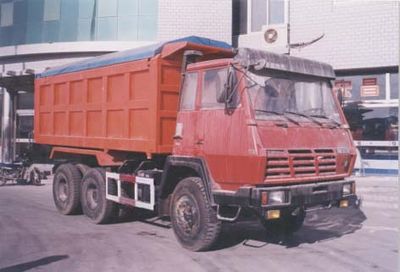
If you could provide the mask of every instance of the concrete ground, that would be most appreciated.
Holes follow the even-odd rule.
[[[178,244],[168,223],[153,219],[139,220],[108,225],[94,225],[83,216],[64,216],[57,213],[53,203],[50,181],[39,187],[31,186],[9,185],[0,188],[0,272],[19,271],[185,271],[368,271],[398,271],[399,203],[398,198],[399,190],[397,177],[373,177],[363,178],[357,177],[357,191],[363,200],[361,209],[336,209],[316,211],[308,214],[303,228],[292,237],[280,241],[267,236],[259,223],[249,222],[224,226],[224,233],[215,249],[208,252],[196,253],[185,250]]]

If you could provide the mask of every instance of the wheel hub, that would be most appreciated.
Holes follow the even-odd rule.
[[[177,202],[175,207],[175,214],[178,220],[177,221],[180,228],[187,234],[191,234],[195,233],[198,227],[199,219],[199,214],[195,204],[193,200],[187,196],[182,196]]]
[[[88,204],[89,208],[92,209],[96,209],[98,205],[98,197],[99,195],[98,188],[94,186],[90,186],[87,191],[86,196],[88,197],[86,197]]]
[[[66,181],[60,181],[58,195],[59,195],[59,199],[63,202],[65,202],[67,200],[68,196],[68,187]]]

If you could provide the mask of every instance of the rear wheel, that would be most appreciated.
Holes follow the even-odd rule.
[[[1,168],[0,169],[0,186],[1,186],[5,185],[7,181],[6,176],[6,170],[5,170]]]
[[[64,215],[77,214],[81,212],[80,199],[80,185],[82,176],[77,168],[73,164],[67,163],[69,164],[63,164],[57,168],[54,176],[53,183],[53,197],[57,210]]]
[[[0,176],[0,186],[4,186],[5,185],[7,181],[5,177]]]
[[[182,246],[193,251],[201,251],[209,249],[217,239],[221,230],[221,223],[217,218],[216,212],[212,207],[207,197],[205,188],[201,179],[197,177],[188,177],[179,182],[173,193],[170,213],[172,225],[175,235]]]
[[[36,168],[32,169],[32,170],[29,175],[29,183],[33,185],[36,185],[37,186],[41,184],[41,179],[39,170]]]
[[[118,206],[116,203],[106,199],[106,188],[105,173],[104,169],[100,168],[93,168],[88,170],[83,178],[82,183],[81,197],[82,209],[85,215],[91,219],[94,223],[98,224],[102,224],[109,223],[114,220],[118,213]]]
[[[75,165],[78,169],[80,172],[82,176],[83,177],[90,168],[90,167],[84,164],[78,163],[79,164],[75,164]]]

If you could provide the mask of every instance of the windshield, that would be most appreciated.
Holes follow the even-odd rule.
[[[262,76],[249,72],[247,79],[247,87],[252,105],[255,112],[256,119],[281,119],[284,117],[296,118],[298,122],[305,121],[317,123],[326,122],[332,122],[337,124],[341,123],[340,118],[334,99],[330,84],[326,81],[299,79],[290,79]]]

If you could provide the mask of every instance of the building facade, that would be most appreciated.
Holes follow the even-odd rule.
[[[298,0],[85,0],[0,0],[0,82],[2,110],[1,126],[2,136],[1,161],[10,161],[27,147],[32,135],[33,105],[33,75],[52,67],[110,52],[132,48],[191,35],[203,36],[241,46],[273,51],[330,63],[336,71],[337,79],[333,84],[336,91],[342,92],[344,99],[344,108],[362,159],[356,166],[364,172],[398,173],[398,80],[399,40],[399,1],[328,0],[324,1]],[[10,139],[15,139],[10,148]]]
[[[30,145],[33,128],[33,86],[34,74],[40,73],[49,68],[107,53],[151,44],[190,35],[206,36],[213,39],[231,42],[232,5],[230,0],[206,0],[202,1],[186,0],[0,0],[0,83],[2,107],[1,129],[2,133],[1,148],[1,162],[10,162],[23,153]],[[209,7],[216,5],[211,13]]]
[[[344,99],[343,107],[360,154],[356,167],[364,173],[398,174],[398,106],[399,24],[399,1],[391,1],[332,0],[326,1],[292,0],[236,0],[233,5],[234,22],[233,27],[234,42],[240,46],[273,51],[330,63],[335,69],[337,79],[332,83],[335,90],[341,92]]]

